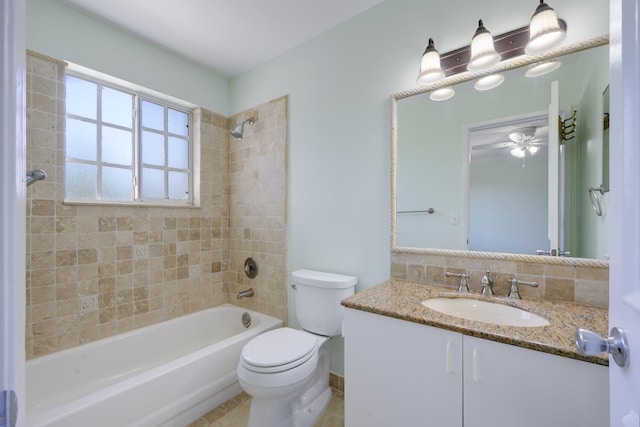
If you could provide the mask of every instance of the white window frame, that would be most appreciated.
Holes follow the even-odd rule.
[[[199,189],[195,188],[198,181],[195,176],[195,171],[200,169],[196,150],[199,145],[196,140],[193,125],[193,111],[197,106],[116,78],[70,63],[65,74],[132,95],[134,99],[133,103],[134,125],[132,130],[134,135],[133,164],[132,200],[104,200],[100,198],[90,199],[73,199],[67,197],[65,175],[65,195],[64,202],[70,204],[146,206],[190,207],[197,206]],[[164,130],[160,133],[156,128],[152,131],[162,134],[165,139],[165,164],[162,168],[155,165],[151,168],[163,171],[165,183],[165,191],[168,192],[168,176],[171,171],[187,172],[188,178],[188,199],[169,199],[166,193],[167,198],[142,198],[141,193],[141,173],[143,166],[141,158],[141,137],[143,129],[140,111],[142,100],[157,104],[163,107],[164,115]],[[170,136],[175,136],[188,141],[188,169],[170,168],[167,163],[168,151],[166,140]],[[168,131],[168,108],[188,114],[188,137],[173,134]],[[118,167],[122,166],[102,162],[100,158],[101,142],[98,138],[97,143],[98,156],[95,161],[86,161],[79,159],[68,160],[77,164],[83,163],[101,166]],[[93,122],[98,126],[102,127],[102,120],[101,113],[94,121],[78,116],[65,114],[65,117]],[[97,175],[97,196],[101,197],[101,181],[102,173]],[[65,147],[65,171],[68,159]],[[109,124],[109,127],[120,128],[116,125]],[[100,97],[96,101],[100,106]]]

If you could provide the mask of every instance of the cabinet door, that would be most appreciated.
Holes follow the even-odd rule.
[[[569,426],[600,427],[609,425],[608,371],[607,367],[495,342],[465,336],[463,340],[464,346],[464,427],[541,427],[564,427]]]
[[[355,310],[347,309],[344,322],[345,346],[345,427],[388,427],[393,426],[462,427],[462,336],[456,333],[396,319]]]

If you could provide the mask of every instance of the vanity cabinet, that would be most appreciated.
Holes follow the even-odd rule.
[[[498,427],[556,427],[565,426],[600,427],[609,425],[608,368],[603,366],[468,336],[454,332],[357,310],[346,309],[344,322],[345,346],[345,427],[431,426]]]
[[[462,422],[462,334],[356,310],[346,309],[343,330],[345,337],[345,427],[416,427],[421,426],[460,427]]]

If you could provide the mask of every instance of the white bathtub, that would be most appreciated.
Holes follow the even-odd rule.
[[[167,426],[183,427],[242,391],[237,381],[236,369],[242,347],[253,337],[268,330],[283,326],[282,320],[227,304],[140,329],[27,361],[26,366],[26,426],[31,427],[39,426],[56,427],[92,427]],[[243,326],[241,318],[245,311],[249,312],[252,322],[248,329]]]

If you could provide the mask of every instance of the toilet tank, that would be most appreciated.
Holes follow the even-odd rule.
[[[353,294],[357,281],[357,277],[332,273],[307,270],[297,270],[291,273],[295,291],[295,303],[296,317],[301,327],[310,332],[327,336],[336,336],[342,334],[342,323],[344,315],[344,307],[340,305],[341,300]]]

